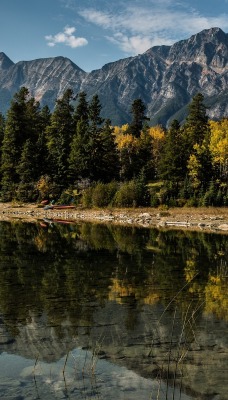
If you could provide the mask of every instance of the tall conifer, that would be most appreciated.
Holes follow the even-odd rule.
[[[48,151],[49,149],[49,164],[51,172],[52,177],[55,182],[65,187],[67,186],[68,168],[68,160],[70,149],[70,145],[72,138],[74,130],[74,126],[73,113],[74,109],[72,105],[73,96],[73,92],[71,89],[67,89],[63,94],[62,98],[58,99],[56,103],[55,109],[51,117],[50,125],[46,128]]]
[[[144,122],[149,120],[149,118],[145,116],[146,107],[142,100],[140,98],[134,100],[131,106],[132,121],[129,125],[129,127],[128,132],[134,136],[139,138],[144,124]]]
[[[7,201],[12,199],[14,190],[14,186],[18,183],[20,179],[17,173],[16,168],[18,165],[20,159],[23,146],[27,139],[36,140],[36,136],[39,117],[39,104],[34,98],[30,97],[28,89],[24,87],[22,87],[19,92],[14,95],[10,108],[7,113],[5,131],[2,146],[2,160],[1,164],[2,178],[2,195],[4,200]]]

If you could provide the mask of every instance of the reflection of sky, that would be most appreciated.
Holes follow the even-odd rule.
[[[73,396],[78,399],[83,398],[98,399],[113,399],[142,400],[156,397],[160,389],[160,400],[166,398],[166,389],[165,385],[159,386],[159,382],[143,378],[124,367],[120,367],[104,360],[93,358],[91,353],[87,351],[79,349],[75,349],[69,355],[67,361],[65,370],[63,375],[65,357],[55,363],[48,364],[43,362],[37,362],[35,366],[35,360],[29,360],[19,356],[2,353],[0,357],[0,398],[5,400],[10,399],[14,399],[21,396],[27,400],[31,400],[37,398],[52,400],[59,398],[64,399]],[[190,400],[190,397],[182,394],[180,400]],[[171,387],[168,399],[172,399],[173,395],[173,390]],[[179,388],[176,392],[176,395],[179,400]]]

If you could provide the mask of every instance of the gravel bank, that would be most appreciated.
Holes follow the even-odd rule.
[[[20,219],[33,222],[44,219],[51,220],[60,220],[63,222],[89,221],[103,223],[116,223],[126,225],[132,225],[146,227],[159,227],[198,230],[215,231],[217,232],[228,233],[228,208],[178,208],[170,209],[166,211],[158,209],[150,208],[123,209],[101,210],[76,208],[72,210],[45,210],[37,206],[37,204],[22,204],[0,203],[0,220],[5,220]]]

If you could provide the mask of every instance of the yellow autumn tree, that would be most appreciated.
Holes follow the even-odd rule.
[[[152,139],[152,145],[151,149],[152,153],[152,157],[154,166],[154,173],[155,177],[157,176],[158,164],[162,151],[165,141],[165,131],[163,127],[159,125],[155,125],[157,126],[150,127],[149,130],[149,134]]]
[[[213,175],[212,172],[211,153],[210,153],[208,136],[206,136],[202,143],[196,143],[193,145],[193,149],[187,162],[188,176],[189,176],[192,188],[195,190],[199,189],[202,184],[206,187],[211,180]]]
[[[211,137],[209,146],[212,157],[212,163],[218,174],[220,180],[227,182],[228,178],[228,117],[219,121],[210,121]]]
[[[149,132],[149,128],[144,126],[138,137],[130,133],[128,123],[119,127],[115,126],[114,129],[115,141],[117,148],[119,152],[119,156],[121,168],[121,178],[125,180],[129,180],[135,177],[138,177],[143,170],[146,178],[151,177],[152,173],[152,160],[153,156],[152,151],[152,138]]]

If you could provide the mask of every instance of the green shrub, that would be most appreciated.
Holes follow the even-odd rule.
[[[157,195],[158,194],[154,194],[151,196],[150,205],[153,207],[158,207],[160,203],[159,199]]]
[[[198,205],[198,201],[196,197],[191,197],[193,198],[188,199],[185,204],[185,207],[197,207]]]
[[[132,181],[122,183],[119,189],[116,193],[114,200],[114,205],[118,207],[135,207],[142,204],[140,204],[140,199],[142,194],[139,188],[138,182],[135,180],[130,180]]]
[[[113,181],[109,183],[99,183],[93,188],[92,195],[92,205],[96,207],[107,207],[107,206],[112,204],[113,200],[118,188],[118,183],[114,181]]]
[[[67,190],[62,192],[60,198],[58,199],[58,203],[63,204],[72,204],[74,201],[73,192],[71,190]]]
[[[81,203],[83,207],[87,207],[88,208],[92,207],[92,200],[93,188],[92,186],[88,188],[83,190],[81,199]]]

